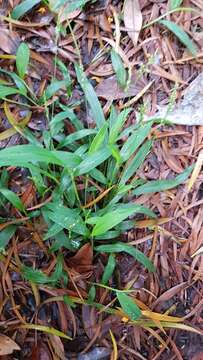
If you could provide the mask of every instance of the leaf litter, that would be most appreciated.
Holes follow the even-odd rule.
[[[203,202],[202,151],[203,130],[202,125],[202,2],[196,0],[151,2],[143,0],[115,1],[111,0],[83,1],[34,1],[4,1],[1,9],[0,68],[8,72],[1,72],[0,83],[1,109],[0,139],[1,143],[0,206],[0,269],[1,273],[0,296],[1,356],[31,359],[93,359],[105,358],[141,359],[198,358],[203,350],[202,329],[202,206]],[[139,140],[135,129],[146,119],[159,118]],[[132,107],[118,132],[118,113],[125,107]],[[111,181],[119,175],[119,188]],[[56,117],[62,110],[67,112],[65,118]],[[108,168],[102,173],[102,164],[108,162]],[[69,205],[65,207],[61,203],[63,196]],[[112,141],[110,147],[106,146],[109,134]],[[80,211],[71,213],[76,203]],[[103,127],[109,117],[109,128]],[[121,207],[123,194],[126,203]],[[109,55],[116,50],[114,58]],[[58,57],[64,66],[59,66]],[[132,209],[125,207],[129,202]],[[76,63],[84,66],[84,71]],[[134,213],[139,207],[142,211]],[[85,189],[84,197],[79,201]]]

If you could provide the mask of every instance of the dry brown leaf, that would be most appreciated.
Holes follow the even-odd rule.
[[[144,81],[138,80],[135,74],[133,74],[131,80],[131,82],[127,90],[124,90],[119,87],[116,76],[112,76],[107,78],[103,80],[97,85],[96,90],[97,96],[103,98],[107,100],[111,100],[123,99],[127,97],[131,97],[135,96],[141,92],[145,86],[146,85]]]
[[[0,334],[0,356],[4,356],[7,355],[12,354],[14,350],[20,350],[20,347],[10,338],[9,337],[2,334]]]
[[[15,32],[11,31],[10,30],[1,28],[0,35],[0,48],[6,53],[11,54],[15,54],[18,46],[20,43],[20,39],[19,35]]]
[[[124,6],[124,23],[129,36],[131,39],[135,47],[137,46],[137,43],[140,31],[142,27],[142,15],[140,7],[139,0],[126,0]]]
[[[153,308],[157,306],[160,302],[164,302],[167,301],[173,297],[179,292],[184,289],[187,285],[187,282],[183,282],[171,288],[166,291],[158,298],[157,298],[153,304]]]

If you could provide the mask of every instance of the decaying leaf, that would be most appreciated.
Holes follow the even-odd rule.
[[[4,51],[5,53],[10,54],[15,54],[16,51],[20,43],[20,39],[19,35],[15,32],[7,29],[1,28],[0,35],[0,49]]]
[[[107,78],[103,80],[97,85],[96,89],[96,93],[98,97],[103,98],[107,100],[114,100],[123,99],[127,97],[132,97],[137,95],[144,88],[146,84],[134,74],[133,73],[129,87],[125,90],[120,87],[117,81],[117,79],[115,75]]]
[[[0,356],[3,356],[11,354],[16,350],[20,350],[20,348],[17,343],[7,336],[0,334]]]
[[[128,34],[132,41],[135,47],[136,45],[137,47],[137,43],[139,35],[142,25],[142,15],[140,7],[139,0],[126,0],[124,4],[124,21]]]

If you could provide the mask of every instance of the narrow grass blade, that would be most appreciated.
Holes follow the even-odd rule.
[[[106,122],[101,128],[97,134],[92,141],[92,142],[89,149],[89,154],[95,153],[95,152],[99,150],[104,142],[106,135],[108,127],[108,125]]]
[[[116,74],[116,77],[119,84],[123,89],[126,85],[127,77],[126,71],[121,58],[119,54],[113,49],[111,51],[111,59],[113,68]]]
[[[8,189],[4,188],[0,188],[0,192],[14,207],[19,210],[23,212],[25,211],[25,209],[23,204],[20,198],[12,191]]]
[[[66,147],[67,146],[71,144],[76,141],[80,140],[86,137],[91,135],[95,135],[97,132],[96,130],[92,129],[83,129],[69,135],[63,140],[59,143],[58,148]]]
[[[193,167],[194,166],[190,166],[182,173],[173,179],[167,180],[161,180],[149,181],[145,184],[140,186],[134,190],[133,189],[132,194],[137,196],[143,194],[156,192],[165,191],[173,188],[185,182],[192,171]]]
[[[131,156],[138,148],[143,142],[149,134],[151,130],[152,124],[152,122],[148,122],[148,123],[139,127],[139,129],[135,130],[125,143],[121,149],[120,154],[123,160],[124,161],[128,160]]]
[[[109,137],[109,143],[113,143],[112,144],[116,142],[118,138],[120,132],[129,114],[132,110],[133,109],[125,109],[118,115],[116,121],[114,121],[114,123],[111,127]]]
[[[115,256],[112,254],[110,254],[108,260],[108,262],[104,270],[103,276],[102,277],[102,281],[101,281],[103,285],[107,284],[113,273],[115,269],[116,265]]]
[[[14,225],[9,225],[11,226],[7,226],[5,229],[1,230],[0,235],[0,252],[5,250],[6,247],[10,239],[11,239],[15,232],[17,227]]]
[[[2,85],[0,85],[0,97],[1,99],[6,97],[7,96],[20,93],[20,91],[18,89]]]
[[[93,116],[98,128],[100,128],[104,125],[105,121],[105,119],[101,105],[94,90],[94,89],[79,65],[76,64],[75,67],[77,77],[78,81],[79,82],[81,87],[84,92],[87,102],[88,102],[92,112]]]
[[[14,8],[11,14],[11,17],[16,20],[23,16],[29,11],[36,5],[40,3],[42,1],[40,0],[24,0],[18,5]]]
[[[10,148],[6,148],[0,151],[0,166],[25,166],[29,167],[29,163],[43,162],[49,164],[49,163],[53,164],[68,167],[66,166],[74,167],[78,166],[81,160],[78,156],[72,153],[59,151],[50,151],[50,150],[31,145],[18,145]]]
[[[150,271],[153,272],[155,271],[155,268],[152,262],[140,251],[134,247],[130,245],[120,242],[116,242],[118,243],[105,245],[100,245],[95,247],[95,250],[99,252],[110,253],[116,253],[125,252],[134,257],[135,260],[138,261]]]
[[[168,20],[160,20],[159,23],[160,24],[164,26],[172,32],[187,48],[191,53],[194,56],[196,56],[197,52],[197,48],[195,44],[192,40],[187,34],[180,26],[173,22]]]
[[[24,324],[19,327],[23,329],[34,330],[41,331],[49,334],[64,338],[68,340],[72,340],[72,338],[71,338],[62,332],[52,327],[45,326],[36,324]]]
[[[120,181],[120,186],[121,184],[123,185],[134,175],[137,169],[141,166],[149,152],[152,146],[152,142],[153,141],[149,140],[142,145],[134,157],[131,161],[127,163],[126,167],[125,167],[122,175]]]
[[[124,293],[118,292],[116,292],[117,297],[122,309],[127,316],[132,320],[136,320],[140,318],[142,314],[141,311],[133,299]]]
[[[154,213],[150,211],[150,210],[142,206],[134,204],[128,204],[128,206],[123,206],[117,207],[117,209],[113,211],[109,212],[102,216],[98,218],[92,232],[92,236],[96,236],[104,234],[107,231],[111,229],[122,222],[124,220],[130,216],[134,215],[136,213],[141,213],[154,217]]]
[[[169,6],[170,10],[173,10],[179,7],[180,7],[183,2],[183,0],[170,0],[170,2]]]
[[[25,43],[21,43],[17,50],[16,57],[16,65],[19,76],[23,79],[27,71],[28,66],[29,62],[30,52],[28,45]]]
[[[75,170],[75,175],[78,176],[87,173],[98,166],[99,165],[109,158],[111,154],[111,152],[107,147],[105,148],[87,156],[80,164]]]

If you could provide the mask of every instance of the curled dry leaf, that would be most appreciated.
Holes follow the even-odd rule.
[[[0,356],[4,356],[7,355],[12,354],[14,350],[20,350],[20,348],[16,342],[15,342],[10,338],[9,337],[2,334],[0,334]]]
[[[140,31],[142,27],[142,15],[140,7],[139,0],[126,0],[124,6],[124,23],[127,30],[128,34],[132,41],[135,47],[136,45],[137,47],[137,43]]]
[[[0,35],[0,49],[4,52],[8,54],[15,54],[18,47],[20,43],[20,38],[18,34],[16,32],[8,30],[8,29],[1,28]]]

